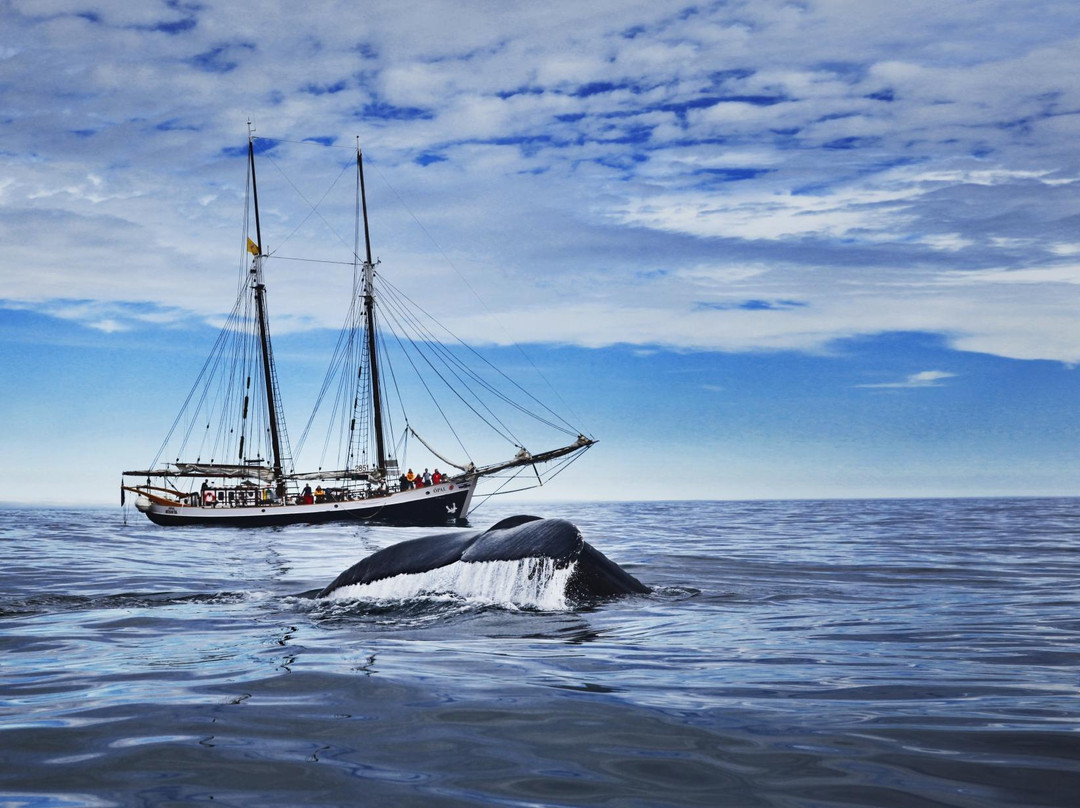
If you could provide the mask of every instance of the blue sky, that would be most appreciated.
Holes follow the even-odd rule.
[[[1080,280],[1080,13],[1072,2],[606,2],[369,2],[257,3],[10,1],[0,9],[0,418],[5,425],[0,500],[115,502],[120,470],[150,463],[232,302],[243,217],[247,120],[269,139],[263,226],[269,244],[315,252],[337,234],[299,229],[284,176],[311,176],[310,195],[326,186],[326,152],[341,164],[349,155],[291,143],[364,144],[380,269],[460,336],[503,364],[515,365],[520,344],[599,445],[536,498],[696,498],[1074,494],[1080,486],[1077,425]],[[299,268],[269,277],[278,356],[293,432],[301,428],[342,313],[335,272]]]

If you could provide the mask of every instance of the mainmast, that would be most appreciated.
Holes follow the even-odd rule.
[[[364,267],[364,303],[367,338],[366,344],[369,364],[378,468],[380,476],[385,477],[386,471],[386,455],[382,413],[382,399],[378,368],[375,313],[374,306],[374,266],[372,258],[368,221],[361,149],[357,143],[357,166],[366,253]]]
[[[249,131],[249,155],[256,234],[253,266],[251,270],[258,320],[260,344],[269,420],[274,478],[280,484],[283,479],[283,472],[280,442],[280,427],[278,419],[278,408],[276,399],[266,302],[266,288],[263,281],[262,268],[263,252],[261,242],[261,236],[253,144],[253,139]],[[244,463],[244,458],[240,457],[240,462]]]

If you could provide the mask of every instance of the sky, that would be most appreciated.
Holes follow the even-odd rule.
[[[248,121],[272,164],[259,175],[265,240],[285,251],[317,250],[349,229],[319,232],[288,196],[320,194],[359,138],[368,168],[374,249],[381,271],[467,342],[494,359],[540,369],[575,422],[600,442],[564,474],[524,500],[1073,495],[1080,489],[1080,377],[1080,11],[1074,2],[814,0],[695,3],[610,1],[294,2],[3,0],[0,20],[0,502],[116,503],[121,470],[150,463],[232,304],[244,216]],[[294,264],[268,277],[280,377],[294,431],[305,420],[348,295],[336,272]]]

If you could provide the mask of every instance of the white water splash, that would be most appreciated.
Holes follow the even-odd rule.
[[[394,600],[449,596],[505,606],[531,608],[546,611],[567,610],[566,588],[575,564],[559,569],[551,558],[527,558],[513,561],[458,562],[426,572],[400,575],[365,584],[354,584],[336,589],[326,597],[335,600],[355,599]]]

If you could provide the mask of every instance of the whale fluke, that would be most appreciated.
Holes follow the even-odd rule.
[[[360,594],[360,587],[400,576],[420,575],[461,565],[459,579],[475,582],[477,566],[486,562],[517,562],[513,569],[533,579],[541,568],[549,570],[553,581],[555,570],[565,573],[558,579],[565,582],[565,598],[575,602],[623,594],[648,593],[650,589],[587,543],[576,526],[569,521],[521,515],[505,519],[484,531],[445,533],[404,541],[376,552],[343,572],[319,594],[320,598]],[[440,579],[441,585],[452,585],[453,576],[447,575]]]

